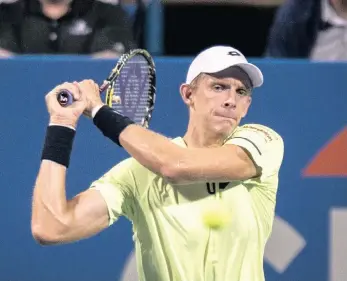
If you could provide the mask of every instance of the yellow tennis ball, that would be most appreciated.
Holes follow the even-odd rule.
[[[120,104],[121,103],[121,99],[120,96],[113,95],[115,96],[112,97],[112,101],[115,103]]]
[[[212,206],[207,207],[203,213],[202,219],[205,226],[211,229],[218,230],[226,226],[231,220],[231,215],[230,210],[228,210],[226,206],[220,202],[215,202],[217,203],[210,205]]]

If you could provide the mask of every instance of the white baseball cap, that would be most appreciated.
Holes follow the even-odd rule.
[[[186,83],[189,84],[201,73],[216,73],[226,69],[232,66],[237,66],[241,68],[249,77],[252,83],[252,88],[259,87],[263,84],[263,75],[261,71],[258,67],[253,64],[249,63],[243,54],[238,50],[229,46],[213,46],[203,51],[196,56],[190,66],[187,75],[186,79]]]

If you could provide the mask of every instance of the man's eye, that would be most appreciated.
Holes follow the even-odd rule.
[[[226,88],[224,86],[220,85],[214,85],[213,88],[215,91],[222,91]]]
[[[239,91],[238,89],[238,94],[242,96],[244,96],[248,95],[248,91],[244,90],[245,89],[240,89]]]

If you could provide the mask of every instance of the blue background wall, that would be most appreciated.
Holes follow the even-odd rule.
[[[132,250],[132,244],[130,223],[124,219],[96,237],[70,245],[47,247],[38,246],[31,237],[30,228],[31,194],[39,165],[40,155],[48,117],[44,102],[44,94],[58,83],[89,78],[101,82],[112,66],[112,61],[100,61],[77,57],[23,57],[9,60],[0,60],[0,87],[2,102],[0,113],[1,126],[0,135],[0,280],[31,281],[115,281],[120,277],[126,259]],[[254,61],[264,72],[265,82],[263,87],[255,91],[251,110],[245,121],[265,124],[275,129],[283,136],[285,143],[285,155],[280,177],[280,187],[278,195],[277,216],[289,223],[305,241],[305,245],[281,273],[269,262],[264,263],[268,281],[328,281],[347,280],[347,274],[342,272],[340,278],[330,277],[331,269],[329,265],[333,256],[347,257],[344,252],[331,253],[331,222],[330,213],[334,208],[347,207],[347,177],[330,177],[306,178],[302,176],[302,171],[324,145],[347,126],[347,94],[345,88],[347,69],[345,64],[316,64],[299,61]],[[113,144],[99,133],[89,120],[81,119],[72,155],[71,166],[68,173],[67,188],[70,197],[88,187],[91,181],[100,176],[113,165],[128,155],[124,151]],[[157,102],[151,128],[168,136],[183,135],[187,120],[187,113],[178,93],[178,87],[184,79],[190,59],[156,58],[158,91]],[[284,235],[276,247],[281,255],[281,247],[289,243]],[[339,235],[347,236],[347,229],[342,226]]]

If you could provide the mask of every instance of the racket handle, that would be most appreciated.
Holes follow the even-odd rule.
[[[73,102],[74,101],[73,96],[71,92],[67,90],[62,90],[58,93],[57,98],[57,99],[60,105],[64,107],[71,105]]]
[[[57,99],[60,105],[64,107],[71,105],[74,101],[74,99],[72,93],[69,91],[64,89],[59,92],[57,96]],[[99,89],[100,93],[102,93],[109,85],[109,83],[104,82],[102,86]]]

